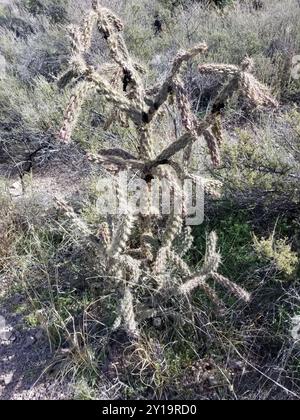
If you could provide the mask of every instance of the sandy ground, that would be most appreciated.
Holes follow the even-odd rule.
[[[19,304],[22,297],[15,296],[12,300],[1,305],[0,312],[0,400],[53,400],[70,399],[72,393],[71,389],[67,383],[63,384],[58,382],[55,377],[49,374],[53,358],[48,340],[44,332],[37,328],[30,328],[26,326],[21,317],[14,313],[14,307]]]

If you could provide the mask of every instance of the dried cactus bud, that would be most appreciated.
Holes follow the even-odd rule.
[[[70,36],[72,49],[75,55],[78,55],[82,53],[83,47],[81,43],[81,36],[79,28],[73,25],[70,25],[69,28],[69,34]]]
[[[194,133],[197,137],[196,128],[196,124],[197,126],[196,119],[192,111],[190,103],[187,92],[183,84],[182,79],[181,81],[178,77],[174,84],[174,88],[176,96],[178,108],[180,112],[183,126],[187,131],[194,131]]]
[[[88,14],[83,23],[83,28],[82,28],[80,40],[81,40],[81,45],[83,46],[84,50],[88,50],[91,46],[91,41],[93,29],[97,19],[97,15],[93,10],[92,12]]]
[[[192,235],[192,230],[190,226],[186,226],[183,230],[179,237],[176,245],[177,251],[180,257],[182,257],[188,253],[192,247],[194,242],[194,238]]]
[[[206,130],[202,133],[206,141],[211,157],[212,162],[215,167],[216,167],[220,166],[221,162],[220,149],[219,151],[218,141],[215,137],[210,131]]]
[[[168,249],[167,247],[163,247],[158,251],[155,262],[153,266],[153,272],[156,276],[157,275],[164,273],[166,270],[167,257],[168,253]]]

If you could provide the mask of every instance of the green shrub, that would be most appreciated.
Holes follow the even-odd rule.
[[[289,277],[296,273],[299,263],[299,259],[297,253],[293,252],[290,244],[288,244],[287,239],[280,239],[276,240],[273,235],[267,239],[258,239],[254,234],[254,246],[255,250],[259,255],[262,258],[274,264],[277,270],[282,273]]]

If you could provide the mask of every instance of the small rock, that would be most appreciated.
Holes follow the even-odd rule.
[[[18,181],[11,185],[9,189],[9,192],[12,197],[19,197],[23,195],[23,189],[22,185],[20,181]]]
[[[7,330],[5,331],[1,331],[0,334],[0,341],[5,342],[3,343],[7,342],[8,343],[13,337],[12,331]]]
[[[12,382],[14,374],[11,371],[11,373],[4,375],[2,381],[3,379],[3,381],[5,385],[6,386],[7,386]]]
[[[215,377],[211,375],[211,377],[210,375],[207,379],[209,386],[213,387],[217,387],[218,386],[218,382],[216,378]]]
[[[31,336],[27,337],[27,338],[24,345],[24,349],[26,349],[32,346],[36,341],[35,337]]]
[[[11,327],[6,322],[4,318],[0,316],[0,341],[4,342],[8,342],[12,340],[13,338],[13,331]]]
[[[14,355],[11,355],[3,357],[3,362],[6,363],[10,362],[14,359]]]

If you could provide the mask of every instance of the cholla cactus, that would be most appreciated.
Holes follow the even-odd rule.
[[[245,59],[240,67],[220,64],[200,65],[198,70],[203,74],[214,74],[226,77],[227,81],[203,119],[199,120],[193,112],[181,75],[182,66],[189,60],[207,51],[207,45],[202,43],[187,51],[181,51],[175,57],[168,75],[162,83],[146,89],[143,80],[141,67],[131,59],[122,34],[123,24],[111,11],[100,6],[97,1],[93,1],[93,9],[85,19],[82,29],[72,27],[70,32],[73,46],[73,55],[69,68],[58,82],[62,88],[72,81],[74,90],[67,108],[59,137],[62,142],[71,142],[72,133],[87,94],[100,94],[105,101],[113,107],[106,126],[110,126],[112,118],[124,118],[132,123],[136,130],[139,139],[138,154],[134,155],[123,149],[111,149],[105,150],[88,158],[104,166],[136,172],[149,184],[154,177],[163,178],[174,188],[174,196],[184,194],[177,180],[185,177],[198,178],[189,172],[189,164],[193,143],[203,136],[206,141],[214,166],[220,165],[219,147],[222,139],[221,111],[228,99],[238,90],[252,105],[259,106],[266,105],[274,107],[278,105],[266,88],[258,82],[250,72],[253,66],[251,59]],[[113,279],[121,294],[120,311],[113,328],[123,327],[133,339],[139,336],[139,319],[144,318],[146,313],[159,315],[163,307],[158,300],[168,298],[186,299],[197,289],[201,289],[221,312],[225,308],[210,282],[218,283],[238,298],[248,302],[251,298],[247,292],[219,273],[221,261],[217,248],[217,235],[211,232],[208,240],[206,257],[202,268],[194,273],[182,258],[192,245],[191,230],[184,223],[185,208],[181,214],[172,213],[164,228],[150,208],[143,214],[137,217],[129,207],[113,232],[106,223],[97,228],[97,233],[92,232],[66,203],[58,201],[60,207],[88,240],[100,246],[106,271],[103,275]],[[159,154],[155,154],[154,122],[171,96],[175,97],[184,132]],[[85,53],[91,45],[91,39],[95,26],[106,41],[113,62],[96,69],[88,65],[85,60]],[[153,307],[143,308],[144,316],[138,313],[139,299],[138,288],[146,283],[153,285],[153,279],[157,284],[151,287],[151,300]],[[213,193],[216,183],[208,180],[205,184],[208,191]],[[111,83],[109,76],[113,70],[117,82]],[[185,152],[181,163],[178,156],[181,151]],[[181,248],[175,243],[179,236]],[[136,248],[136,236],[141,238]],[[121,191],[118,200],[123,200]],[[135,241],[132,240],[135,227]]]

